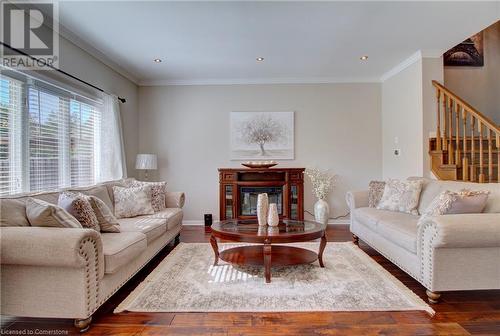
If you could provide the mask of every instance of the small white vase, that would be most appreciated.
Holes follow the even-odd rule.
[[[279,217],[278,213],[277,206],[275,203],[271,203],[269,206],[268,217],[267,221],[269,226],[274,227],[278,226],[279,224]]]
[[[326,201],[322,199],[318,199],[318,200],[314,205],[314,213],[315,221],[323,224],[327,224],[329,216],[329,205]]]
[[[268,205],[269,207],[268,199],[268,195],[265,193],[260,193],[262,194],[258,194],[257,205],[257,218],[259,226],[263,226],[267,225]]]

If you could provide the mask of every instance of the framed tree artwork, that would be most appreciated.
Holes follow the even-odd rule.
[[[444,66],[468,66],[479,67],[484,65],[483,37],[483,32],[481,32],[464,41],[458,45],[447,51],[444,55]]]
[[[230,121],[231,155],[231,160],[260,160],[283,159],[294,159],[294,112],[231,112]]]

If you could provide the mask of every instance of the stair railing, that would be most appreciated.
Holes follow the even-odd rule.
[[[476,181],[482,183],[494,180],[494,147],[496,148],[497,172],[496,180],[500,183],[500,127],[491,120],[437,81],[432,81],[432,85],[436,88],[437,110],[436,150],[447,152],[447,156],[443,156],[443,164],[450,164],[462,168],[462,181]],[[476,157],[476,141],[479,148],[479,158]],[[485,157],[485,141],[487,149],[487,163]]]

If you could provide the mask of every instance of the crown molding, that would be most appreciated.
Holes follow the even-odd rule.
[[[380,79],[368,77],[362,78],[346,78],[326,77],[324,78],[259,78],[253,79],[247,78],[225,79],[200,79],[178,80],[141,80],[139,83],[140,86],[185,86],[192,85],[247,85],[270,84],[324,84],[347,83],[379,83]]]
[[[92,46],[74,33],[59,23],[59,34],[68,41],[86,52],[110,68],[134,83],[134,84],[139,85],[139,80],[137,75],[131,73],[113,61],[102,52],[94,47]]]
[[[413,64],[418,61],[422,59],[422,52],[419,50],[403,61],[385,73],[380,77],[380,82],[384,82],[388,79],[399,73]]]

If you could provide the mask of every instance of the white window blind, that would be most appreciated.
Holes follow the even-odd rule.
[[[97,168],[99,164],[102,104],[43,83],[27,78],[24,83],[8,76],[1,75],[0,117],[2,122],[0,130],[1,142],[0,150],[1,166],[0,195],[31,191],[40,191],[57,189],[66,187],[90,185],[96,182]]]
[[[22,163],[22,143],[21,139],[22,127],[22,82],[2,76],[0,79],[0,194],[10,194],[22,192],[22,171],[21,167]]]

